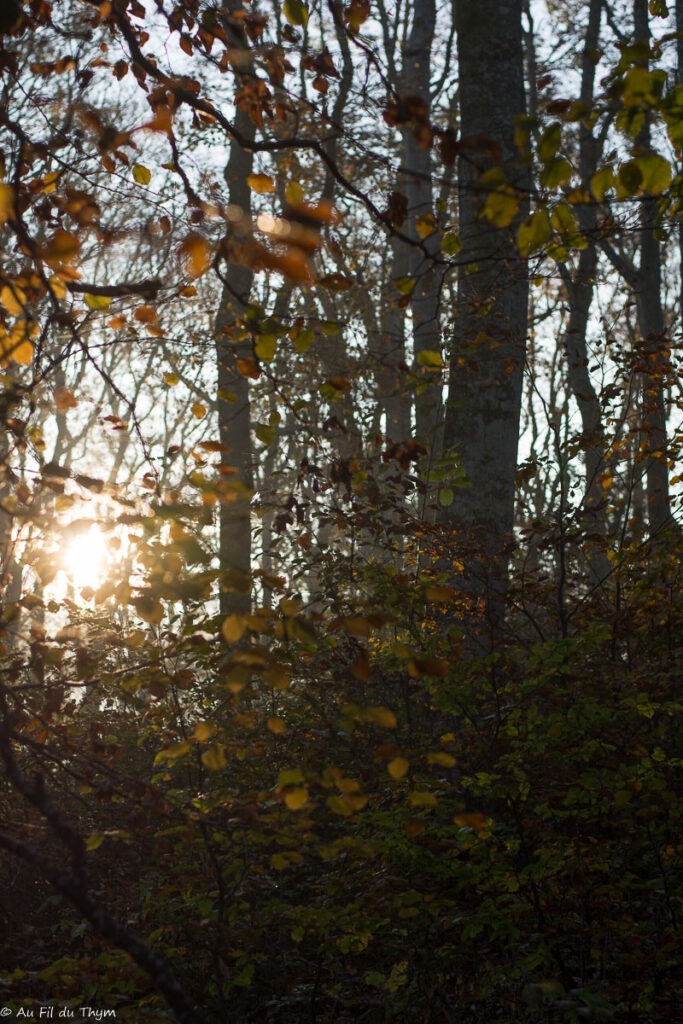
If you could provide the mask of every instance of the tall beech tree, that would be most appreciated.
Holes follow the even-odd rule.
[[[451,341],[448,406],[446,411],[444,439],[445,450],[456,449],[468,480],[444,515],[445,522],[462,536],[472,540],[480,553],[470,560],[468,588],[475,599],[483,601],[487,623],[479,633],[485,645],[495,643],[502,625],[503,601],[514,518],[515,477],[527,329],[528,283],[525,263],[516,244],[514,229],[529,207],[530,171],[515,139],[515,130],[526,112],[520,3],[515,0],[488,0],[476,5],[456,5],[461,140],[458,167],[459,224],[462,247],[458,255],[458,307]]]

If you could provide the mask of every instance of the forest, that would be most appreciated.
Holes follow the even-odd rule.
[[[130,1024],[683,1024],[683,593],[683,394],[683,0],[57,0],[3,0],[0,18],[0,1015],[8,1020],[111,1019]]]

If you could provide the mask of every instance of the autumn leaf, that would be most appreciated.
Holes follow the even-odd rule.
[[[152,176],[150,170],[146,167],[139,164],[135,164],[132,169],[133,179],[139,184],[145,186],[149,184]]]
[[[212,251],[209,242],[200,235],[194,233],[187,236],[178,248],[178,256],[183,264],[188,275],[193,279],[199,278],[209,270],[212,260]]]
[[[305,27],[309,19],[309,12],[303,0],[284,0],[283,11],[288,22],[292,25]]]
[[[6,223],[9,218],[13,216],[14,210],[14,200],[15,196],[14,189],[10,186],[4,183],[0,183],[0,225]]]
[[[224,637],[228,643],[237,643],[244,634],[247,628],[246,617],[238,614],[232,614],[225,619],[222,626],[222,632]]]
[[[211,771],[218,771],[225,767],[227,763],[225,748],[222,744],[214,744],[201,754],[201,762]]]
[[[100,310],[107,309],[111,303],[110,297],[86,293],[84,297],[87,306],[92,310]]]
[[[300,810],[307,802],[309,798],[309,793],[306,786],[300,786],[287,789],[284,794],[284,801],[289,810],[295,811]]]
[[[54,392],[54,396],[55,404],[59,412],[65,412],[70,409],[74,408],[78,405],[78,401],[71,390],[65,386],[56,386]]]
[[[251,190],[259,194],[266,194],[275,192],[276,187],[274,179],[268,175],[261,172],[256,174],[251,174],[247,176],[247,183]]]
[[[388,763],[387,768],[388,772],[393,779],[398,781],[406,775],[410,767],[410,763],[406,758],[398,756],[394,758]]]

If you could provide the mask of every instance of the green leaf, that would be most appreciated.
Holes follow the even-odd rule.
[[[482,213],[491,224],[500,229],[511,225],[518,213],[520,202],[520,198],[514,190],[508,186],[502,186],[488,194],[483,206]]]
[[[149,169],[144,166],[139,164],[134,164],[132,170],[134,179],[137,183],[145,186],[149,184],[151,180],[151,173]]]
[[[404,276],[394,280],[394,286],[400,294],[406,297],[410,296],[414,290],[416,283],[415,278],[408,276]]]
[[[460,236],[453,232],[447,232],[443,237],[441,241],[441,249],[444,254],[450,256],[455,256],[462,249],[462,244]]]
[[[254,344],[254,351],[256,356],[263,362],[267,363],[271,362],[275,355],[277,348],[277,344],[278,340],[276,335],[266,334],[256,336]]]
[[[284,0],[283,11],[288,22],[293,25],[306,26],[309,18],[309,12],[302,0]]]
[[[654,195],[661,195],[671,183],[672,177],[672,168],[668,160],[656,153],[650,153],[637,157],[634,161],[642,175],[641,187],[642,191]]]
[[[543,133],[538,144],[538,157],[545,163],[553,159],[561,146],[561,126],[559,122],[555,122],[548,127]]]
[[[444,366],[444,362],[440,353],[435,350],[422,350],[417,353],[416,360],[419,365],[429,369],[438,370],[442,369]]]
[[[602,202],[606,193],[614,185],[614,175],[613,168],[609,165],[600,169],[591,177],[590,186],[591,191],[594,197],[598,202]]]
[[[517,234],[517,244],[521,255],[527,257],[542,248],[551,236],[551,230],[548,212],[546,208],[540,208],[520,224]]]
[[[260,423],[255,425],[254,431],[257,437],[263,444],[267,446],[273,443],[276,437],[276,428],[267,424]]]
[[[567,182],[571,177],[572,173],[572,169],[571,165],[567,159],[563,157],[555,157],[546,165],[541,173],[540,178],[541,184],[547,188],[555,188]]]

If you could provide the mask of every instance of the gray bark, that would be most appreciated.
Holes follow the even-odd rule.
[[[230,261],[215,324],[219,397],[218,402],[219,436],[223,446],[222,465],[234,469],[240,482],[251,492],[253,482],[250,400],[248,378],[239,372],[237,360],[252,356],[252,341],[231,342],[231,332],[242,321],[249,302],[254,276],[251,266]],[[250,611],[251,533],[250,502],[247,494],[238,495],[235,501],[222,501],[220,507],[220,538],[219,561],[221,572],[221,613]],[[253,153],[233,140],[224,174],[228,189],[228,201],[242,210],[245,220],[251,216],[251,192],[246,179],[253,169]],[[235,51],[248,50],[248,43],[241,27],[227,16],[225,22],[231,44]],[[235,127],[242,137],[252,141],[255,137],[255,125],[247,113],[238,107],[235,113]],[[236,61],[236,89],[249,73],[249,59]],[[241,3],[232,1],[227,9],[232,13],[241,8]]]
[[[472,598],[474,621],[468,626],[473,645],[486,652],[498,643],[502,626],[503,603],[513,525],[516,463],[527,330],[528,282],[525,262],[520,258],[515,241],[515,225],[498,229],[479,216],[481,194],[478,188],[481,173],[500,164],[508,182],[521,190],[519,217],[526,213],[530,172],[517,161],[514,134],[515,121],[525,110],[520,0],[483,0],[476,4],[461,0],[455,5],[460,75],[461,128],[463,139],[471,140],[459,161],[459,205],[461,240],[458,304],[450,367],[449,396],[445,425],[445,447],[457,447],[471,486],[460,489],[444,518],[459,542],[476,545],[466,565],[466,586]],[[476,606],[485,613],[482,621]]]
[[[565,277],[570,305],[569,319],[563,341],[567,362],[568,384],[579,408],[585,454],[584,505],[588,518],[590,532],[601,537],[607,533],[604,512],[605,501],[601,480],[604,469],[605,438],[600,404],[588,372],[587,332],[598,259],[594,238],[597,224],[595,207],[588,204],[577,206],[579,228],[588,240],[588,246],[580,251],[574,273]],[[591,0],[582,59],[581,100],[586,110],[592,109],[602,7],[602,0]],[[579,165],[582,187],[588,188],[591,175],[595,172],[599,153],[599,144],[590,127],[582,121],[579,131]],[[609,575],[610,565],[603,550],[590,554],[591,575],[597,584]]]
[[[641,206],[640,229],[641,248],[637,290],[639,327],[643,342],[643,353],[646,365],[643,384],[641,429],[646,450],[646,487],[650,533],[657,533],[670,519],[669,490],[669,477],[667,459],[667,433],[663,378],[667,368],[665,326],[661,295],[662,279],[660,246],[657,237],[657,200],[645,195]],[[634,24],[636,41],[650,43],[648,4],[647,0],[634,0]],[[651,129],[648,117],[637,139],[638,144],[644,151],[651,150]]]
[[[434,212],[431,155],[431,146],[409,127],[403,131],[404,177],[408,202],[408,233],[415,243],[408,256],[409,273],[416,281],[411,297],[413,347],[416,360],[421,351],[441,351],[441,336],[439,320],[440,275],[433,261],[439,252],[439,232],[435,231],[422,240],[416,224],[418,219]],[[435,0],[415,0],[412,26],[405,45],[400,82],[401,98],[414,97],[421,101],[427,119],[430,111],[431,51],[434,38],[436,14]],[[438,448],[438,425],[442,415],[441,402],[441,383],[432,381],[417,394],[415,400],[416,428],[417,437],[432,449]],[[428,373],[416,363],[417,374]]]

